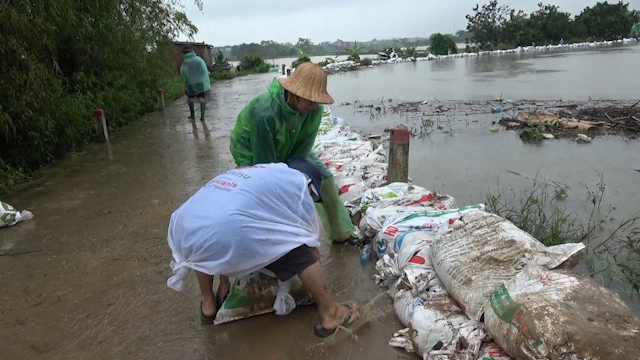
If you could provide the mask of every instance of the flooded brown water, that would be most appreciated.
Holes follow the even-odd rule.
[[[408,101],[439,100],[486,100],[499,98],[502,92],[505,99],[517,99],[554,100],[562,99],[585,100],[589,98],[627,99],[640,97],[638,86],[640,82],[640,72],[636,71],[640,54],[640,44],[632,45],[615,45],[599,48],[571,51],[561,49],[541,52],[452,59],[378,66],[370,69],[333,75],[329,83],[329,90],[336,101],[374,100],[382,98]]]
[[[35,220],[0,230],[0,292],[1,296],[0,359],[252,359],[414,359],[412,355],[391,348],[387,343],[392,334],[401,328],[388,297],[377,298],[372,307],[377,311],[368,325],[336,344],[322,344],[312,333],[318,318],[314,307],[299,308],[287,317],[266,315],[219,326],[199,325],[199,291],[194,275],[180,294],[166,288],[171,255],[165,239],[170,214],[214,175],[233,166],[228,149],[229,135],[239,111],[254,96],[264,91],[272,73],[215,84],[205,123],[187,120],[188,112],[184,99],[110,135],[111,145],[91,145],[36,174],[36,181],[2,200],[35,213]],[[412,139],[411,176],[417,184],[453,195],[459,203],[483,201],[486,189],[520,187],[536,173],[572,186],[567,202],[578,209],[586,208],[581,183],[594,183],[596,170],[604,173],[611,202],[628,212],[635,210],[640,174],[630,169],[640,168],[640,143],[617,137],[595,139],[591,145],[580,145],[567,140],[548,141],[539,146],[525,145],[511,132],[490,133],[488,129],[496,115],[478,115],[473,118],[442,119],[455,124],[453,132],[438,131],[420,140]],[[454,70],[442,69],[446,63],[399,64],[330,77],[329,84],[337,103],[359,99],[395,98],[407,100],[477,98],[495,98],[505,88],[505,97],[531,98],[544,92],[538,91],[509,95],[512,79],[496,86],[501,64],[481,82],[475,79],[485,75],[464,75],[469,64],[463,59],[455,59]],[[365,305],[382,291],[374,284],[372,264],[361,267],[356,249],[325,243],[322,250],[327,277],[338,300],[355,300]],[[334,106],[334,115],[347,118],[357,131],[370,132],[407,120],[393,113],[373,119],[355,111],[353,106]],[[562,94],[564,98],[579,98],[587,93],[614,98],[628,92],[633,73],[618,77],[607,96],[599,86],[585,90],[584,85]],[[603,57],[601,52],[566,54],[556,61],[585,58],[587,63],[606,61],[624,63],[631,52],[637,56],[638,47]],[[540,80],[540,85],[549,82],[544,72],[518,76]],[[567,68],[564,81],[582,76]],[[536,67],[547,58],[525,60]],[[553,83],[548,85],[549,92],[559,91]],[[428,76],[445,79],[429,81]]]

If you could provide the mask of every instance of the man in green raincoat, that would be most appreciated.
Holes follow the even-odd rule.
[[[207,67],[205,61],[200,57],[190,48],[186,47],[183,51],[185,53],[184,60],[180,68],[180,72],[184,79],[185,83],[185,92],[188,97],[188,101],[190,112],[190,119],[195,119],[195,102],[200,103],[200,120],[204,121],[207,98],[211,88],[211,84]]]
[[[634,23],[631,29],[631,37],[637,39],[637,41],[640,37],[640,18],[639,18],[636,23]]]
[[[320,66],[310,63],[301,64],[291,77],[275,80],[268,86],[268,91],[252,100],[239,114],[236,125],[231,135],[230,149],[237,166],[248,166],[263,163],[285,162],[294,157],[310,158],[316,163],[322,172],[323,180],[322,191],[324,195],[324,202],[315,205],[327,235],[332,242],[342,242],[353,236],[356,230],[346,209],[338,194],[334,178],[329,170],[312,151],[319,128],[324,108],[320,104],[332,104],[333,100],[326,90],[327,76]]]

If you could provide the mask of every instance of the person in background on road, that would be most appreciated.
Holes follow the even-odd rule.
[[[327,92],[327,75],[321,67],[312,63],[305,63],[300,65],[291,77],[274,80],[268,87],[268,91],[252,100],[239,114],[236,125],[231,135],[230,149],[237,166],[249,166],[260,163],[285,162],[294,157],[311,158],[322,171],[324,202],[316,207],[327,235],[332,242],[342,242],[354,236],[356,230],[346,209],[339,196],[333,175],[312,151],[323,114],[323,108],[320,104],[333,104],[333,99]]]
[[[204,122],[206,105],[207,99],[211,88],[211,84],[207,67],[205,61],[200,57],[189,47],[185,47],[183,51],[185,53],[183,62],[180,69],[180,72],[184,79],[185,83],[185,92],[188,97],[188,101],[190,112],[190,119],[195,119],[195,102],[200,103],[200,120]]]
[[[634,23],[631,29],[631,37],[637,39],[635,40],[639,40],[640,38],[640,17],[639,17],[636,22],[637,23]]]
[[[309,159],[291,159],[288,164],[279,163],[265,164],[227,171],[210,181],[171,215],[167,239],[173,255],[171,265],[174,275],[168,279],[167,285],[177,291],[181,290],[190,271],[195,270],[201,292],[201,323],[211,324],[230,289],[229,277],[239,277],[265,268],[273,272],[280,281],[284,282],[297,275],[315,300],[322,316],[322,323],[315,326],[314,333],[320,337],[330,336],[340,326],[348,326],[359,318],[360,312],[355,304],[341,305],[336,302],[329,290],[320,261],[319,246],[319,227],[314,204],[323,200],[321,172]],[[221,275],[217,296],[213,291],[214,275]]]

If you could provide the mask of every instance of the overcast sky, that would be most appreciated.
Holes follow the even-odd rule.
[[[305,0],[238,0],[234,1],[204,0],[204,7],[201,13],[190,0],[183,0],[188,18],[199,28],[199,33],[195,36],[195,40],[218,46],[271,40],[296,43],[299,37],[309,38],[315,43],[340,39],[346,41],[396,38],[407,37],[426,37],[435,32],[452,33],[457,30],[466,28],[465,15],[470,13],[477,0]],[[575,15],[581,12],[584,7],[594,5],[597,0],[557,0],[544,2],[559,5],[561,9]],[[529,12],[537,8],[538,0],[503,0],[499,3]],[[630,8],[640,9],[640,0],[629,0]],[[479,3],[489,3],[488,0]]]

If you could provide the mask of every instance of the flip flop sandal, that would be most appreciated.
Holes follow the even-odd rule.
[[[314,329],[314,333],[317,337],[324,338],[332,335],[336,332],[339,327],[346,327],[356,321],[350,322],[354,308],[351,304],[342,304],[340,305],[345,306],[349,309],[345,317],[340,325],[334,329],[325,329],[322,324],[316,325]]]
[[[214,322],[218,312],[219,312],[221,307],[229,296],[229,292],[227,292],[226,296],[220,301],[217,296],[218,295],[215,296],[216,304],[216,312],[211,316],[206,316],[202,311],[202,303],[200,303],[201,321],[202,324],[211,324]]]
[[[216,311],[213,315],[209,316],[205,315],[202,310],[202,303],[200,303],[201,323],[204,324],[213,324],[217,315],[217,314],[220,309],[220,305],[221,305],[216,295],[215,299],[216,303]]]

